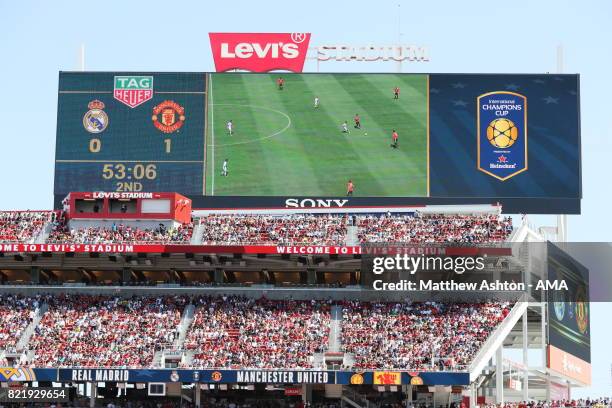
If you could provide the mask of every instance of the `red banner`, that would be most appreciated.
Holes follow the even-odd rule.
[[[263,245],[237,246],[196,245],[158,244],[40,244],[0,244],[0,252],[11,253],[39,253],[43,252],[62,253],[87,253],[91,252],[104,253],[217,253],[273,254],[343,254],[352,255],[361,253],[361,246],[285,246]]]
[[[256,72],[268,72],[274,70],[286,70],[298,73],[302,72],[310,39],[310,33],[209,33],[210,42],[217,73],[234,69],[238,69]]]
[[[303,245],[290,246],[258,245],[233,246],[223,245],[191,245],[169,244],[132,244],[128,243],[108,244],[78,244],[74,243],[56,244],[26,244],[0,244],[0,252],[9,253],[39,253],[43,252],[60,253],[131,253],[227,253],[262,254],[335,255],[350,255],[367,254],[376,255],[401,254],[405,253],[414,255],[422,253],[432,255],[436,254],[449,256],[485,254],[492,255],[511,255],[511,248],[486,248],[460,247],[438,248],[444,250],[430,253],[430,248],[420,248],[415,246],[411,249],[397,250],[393,251],[388,248],[372,248],[357,246],[325,246]]]
[[[302,393],[302,388],[300,387],[286,387],[284,391],[284,394],[287,396],[300,396]]]

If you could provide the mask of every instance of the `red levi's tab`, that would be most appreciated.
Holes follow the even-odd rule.
[[[311,33],[209,33],[210,42],[217,73],[235,69],[247,70],[253,72],[266,72],[274,70],[285,70],[298,73],[302,72],[308,49]]]

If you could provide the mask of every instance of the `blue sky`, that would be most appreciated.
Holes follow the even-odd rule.
[[[581,73],[581,101],[583,186],[582,215],[569,217],[569,240],[574,241],[610,241],[611,222],[608,211],[612,196],[609,162],[612,158],[612,126],[606,124],[610,117],[612,88],[610,68],[612,64],[612,2],[604,0],[584,1],[434,1],[394,1],[253,1],[235,0],[231,2],[131,1],[78,2],[16,1],[0,0],[0,26],[4,35],[0,45],[2,83],[0,102],[0,169],[5,185],[0,201],[0,209],[39,209],[51,207],[56,120],[58,71],[78,69],[78,50],[82,42],[86,47],[86,68],[90,70],[159,71],[204,71],[214,69],[207,36],[210,31],[313,32],[311,43],[388,44],[398,40],[398,12],[401,20],[400,30],[403,43],[425,45],[430,48],[431,62],[404,64],[403,72],[476,72],[535,73],[556,71],[556,46],[563,43],[565,58],[564,73]],[[611,355],[606,343],[612,334],[607,317],[612,311],[610,305],[593,305],[594,395],[612,394]],[[323,64],[322,69],[333,71],[394,71],[392,62],[370,65],[344,64]],[[554,221],[553,217],[533,217],[538,223]],[[314,70],[314,64],[307,63],[306,69]]]

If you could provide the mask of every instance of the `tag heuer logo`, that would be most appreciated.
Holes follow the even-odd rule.
[[[151,99],[153,95],[153,76],[114,76],[114,98],[132,108],[138,106]]]

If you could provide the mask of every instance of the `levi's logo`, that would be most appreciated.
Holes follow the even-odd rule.
[[[256,72],[267,72],[273,70],[286,70],[294,72],[302,72],[310,38],[310,33],[209,33],[216,71],[221,72],[233,69],[241,69]]]

